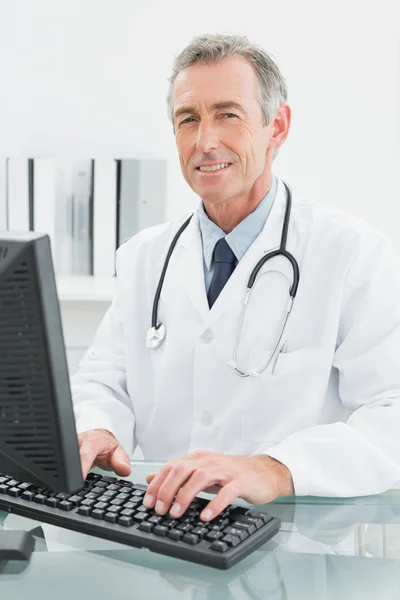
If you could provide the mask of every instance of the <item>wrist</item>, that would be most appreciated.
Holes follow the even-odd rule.
[[[276,488],[276,497],[282,497],[291,495],[295,494],[293,481],[291,473],[287,466],[282,463],[276,459],[268,455],[260,455],[259,458],[260,458],[269,465],[269,473],[272,470],[275,476]]]

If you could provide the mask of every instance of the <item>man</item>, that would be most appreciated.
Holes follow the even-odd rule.
[[[273,362],[257,376],[238,377],[231,364],[247,282],[251,271],[265,253],[280,246],[286,203],[285,186],[272,173],[272,160],[288,136],[291,117],[284,78],[269,55],[239,36],[208,35],[196,38],[176,59],[168,101],[182,172],[189,185],[201,199],[199,208],[180,237],[172,253],[161,292],[157,319],[167,327],[166,339],[158,349],[146,349],[145,342],[152,315],[153,301],[170,243],[186,218],[145,230],[120,247],[117,254],[118,292],[71,384],[84,476],[94,463],[124,476],[130,474],[129,457],[138,442],[147,460],[169,460],[157,474],[149,474],[145,504],[163,515],[181,516],[195,495],[206,489],[219,491],[200,516],[210,521],[238,496],[252,503],[264,503],[288,494],[353,496],[383,492],[400,480],[400,263],[388,239],[358,218],[308,202],[293,202],[287,246],[300,266],[300,284],[284,334]],[[251,295],[236,354],[238,362],[251,371],[269,363],[294,275],[289,262],[280,256],[262,267]]]

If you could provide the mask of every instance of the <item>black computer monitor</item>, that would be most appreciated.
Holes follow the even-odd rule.
[[[0,474],[11,476],[16,479],[61,492],[74,492],[83,487],[83,482],[61,320],[49,239],[47,235],[30,232],[14,232],[0,231]]]

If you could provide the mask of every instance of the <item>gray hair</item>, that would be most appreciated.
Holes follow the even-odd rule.
[[[264,117],[264,122],[266,126],[271,122],[280,105],[287,101],[287,87],[286,82],[272,56],[260,47],[250,43],[245,36],[222,34],[205,34],[194,38],[186,48],[175,58],[172,75],[169,79],[169,89],[167,98],[169,119],[173,122],[172,94],[175,81],[179,73],[186,68],[198,63],[213,64],[231,56],[240,56],[248,60],[253,66],[259,83],[260,103]],[[278,152],[276,148],[274,159]]]

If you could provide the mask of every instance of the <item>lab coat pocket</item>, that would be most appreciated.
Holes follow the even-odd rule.
[[[241,411],[242,436],[245,441],[264,441],[273,440],[278,443],[288,435],[306,427],[314,425],[318,422],[318,416],[324,399],[326,384],[326,379],[323,374],[323,354],[319,348],[309,347],[286,353],[281,352],[278,356],[264,372],[255,377],[248,377],[244,383],[244,399]],[[251,365],[258,366],[264,364],[270,355],[270,351],[262,351],[250,357]]]

